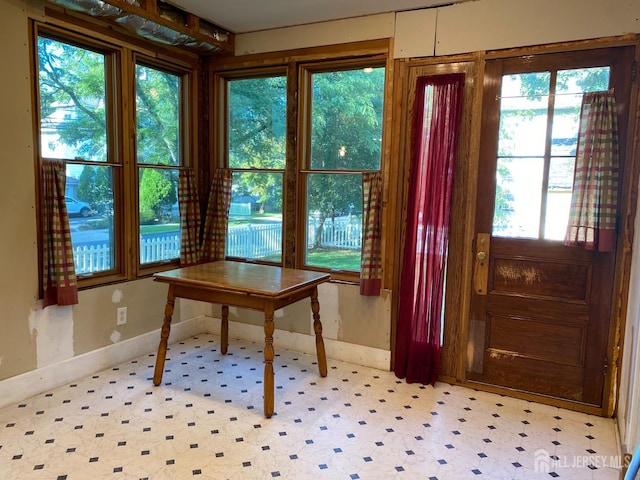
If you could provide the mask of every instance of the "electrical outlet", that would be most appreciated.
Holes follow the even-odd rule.
[[[117,310],[117,325],[125,325],[127,322],[127,307],[118,307]]]

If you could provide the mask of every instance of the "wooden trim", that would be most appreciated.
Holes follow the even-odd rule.
[[[574,51],[636,45],[640,35],[632,33],[623,35],[576,41],[572,41],[512,48],[499,50],[492,50],[486,51],[486,56],[487,60],[505,58],[513,58],[534,55],[557,53],[566,53]]]
[[[286,268],[296,268],[296,240],[297,236],[296,225],[304,224],[299,221],[300,209],[297,201],[299,188],[299,172],[298,129],[299,125],[296,121],[299,113],[298,103],[287,101],[286,120],[286,168],[284,178],[284,191],[283,232],[284,236],[282,261]],[[291,62],[287,69],[287,98],[295,98],[298,91],[299,73],[295,63]]]
[[[452,377],[439,377],[438,380],[456,384],[462,386],[476,390],[488,392],[538,403],[566,409],[579,412],[598,416],[602,416],[602,409],[596,406],[574,402],[553,397],[549,397],[542,395],[538,395],[507,388],[500,387],[473,381],[451,382]]]
[[[626,328],[633,248],[638,199],[639,195],[638,184],[640,177],[640,86],[637,78],[632,79],[626,149],[625,171],[620,178],[630,178],[628,183],[629,187],[624,196],[624,210],[620,220],[622,231],[619,238],[616,270],[621,281],[614,293],[615,309],[615,316],[612,321],[613,327],[610,350],[612,354],[610,374],[605,384],[605,388],[612,393],[603,407],[604,415],[609,416],[614,415],[617,411],[620,398],[618,390],[621,380],[622,367],[621,363],[624,355],[624,340]],[[640,34],[637,38],[633,69],[637,69],[640,62]]]
[[[451,354],[455,357],[456,364],[452,373],[458,381],[466,381],[466,359],[468,338],[470,303],[471,305],[471,289],[473,274],[474,255],[473,246],[474,239],[475,211],[479,170],[479,166],[481,135],[481,125],[483,98],[483,90],[481,86],[483,81],[485,61],[483,53],[479,53],[476,59],[476,67],[471,89],[473,96],[470,107],[471,124],[468,131],[470,135],[468,146],[467,169],[467,185],[460,186],[464,189],[465,205],[463,210],[465,215],[463,229],[465,233],[462,238],[461,269],[461,295],[459,309],[459,326],[457,334],[458,351]]]
[[[434,76],[452,73],[465,73],[464,103],[453,195],[451,231],[446,285],[444,337],[445,341],[442,347],[440,372],[451,377],[457,377],[461,352],[465,352],[466,343],[459,343],[466,338],[464,312],[468,310],[471,263],[473,259],[470,255],[473,233],[470,223],[474,213],[475,185],[478,157],[477,151],[478,135],[472,135],[479,124],[478,89],[473,87],[477,81],[477,61],[441,63],[411,61],[400,63],[403,71],[401,94],[396,97],[396,103],[405,111],[401,121],[396,121],[397,128],[394,134],[399,139],[396,178],[397,189],[394,228],[395,242],[393,286],[392,317],[393,332],[392,337],[395,343],[395,327],[398,315],[400,280],[404,254],[403,247],[406,234],[406,217],[411,169],[412,121],[415,110],[414,102],[417,79],[421,76]]]
[[[327,46],[303,48],[285,51],[246,55],[235,57],[211,57],[211,68],[218,72],[226,70],[246,69],[305,62],[354,59],[361,57],[370,57],[378,55],[383,59],[390,54],[391,39],[375,40]]]

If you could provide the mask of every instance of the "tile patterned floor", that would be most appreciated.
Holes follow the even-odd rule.
[[[328,359],[329,376],[319,378],[314,356],[275,349],[275,412],[271,419],[265,419],[262,410],[262,346],[231,340],[228,355],[220,355],[217,336],[203,335],[170,346],[162,386],[151,385],[155,355],[147,355],[0,410],[0,480],[191,479],[423,479],[427,480],[504,479],[617,479],[619,472],[615,467],[616,444],[613,421],[443,383],[435,386],[409,385],[387,372]]]

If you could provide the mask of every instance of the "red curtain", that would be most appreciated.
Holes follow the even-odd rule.
[[[66,169],[63,161],[44,161],[43,166],[43,196],[42,225],[43,249],[42,262],[44,294],[43,308],[52,305],[73,305],[78,303],[78,293],[71,234],[65,200]]]
[[[418,78],[414,112],[406,234],[400,284],[399,306],[394,370],[397,377],[406,379],[408,383],[435,384],[439,366],[445,273],[448,245],[453,182],[463,98],[464,74],[452,74]]]

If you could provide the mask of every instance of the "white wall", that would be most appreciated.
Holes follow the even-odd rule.
[[[399,58],[445,55],[611,36],[640,31],[640,2],[635,0],[477,0],[444,7],[371,16],[305,26],[278,29],[238,35],[236,39],[236,55],[251,53],[260,53],[298,48],[393,37],[395,48],[394,57]]]

